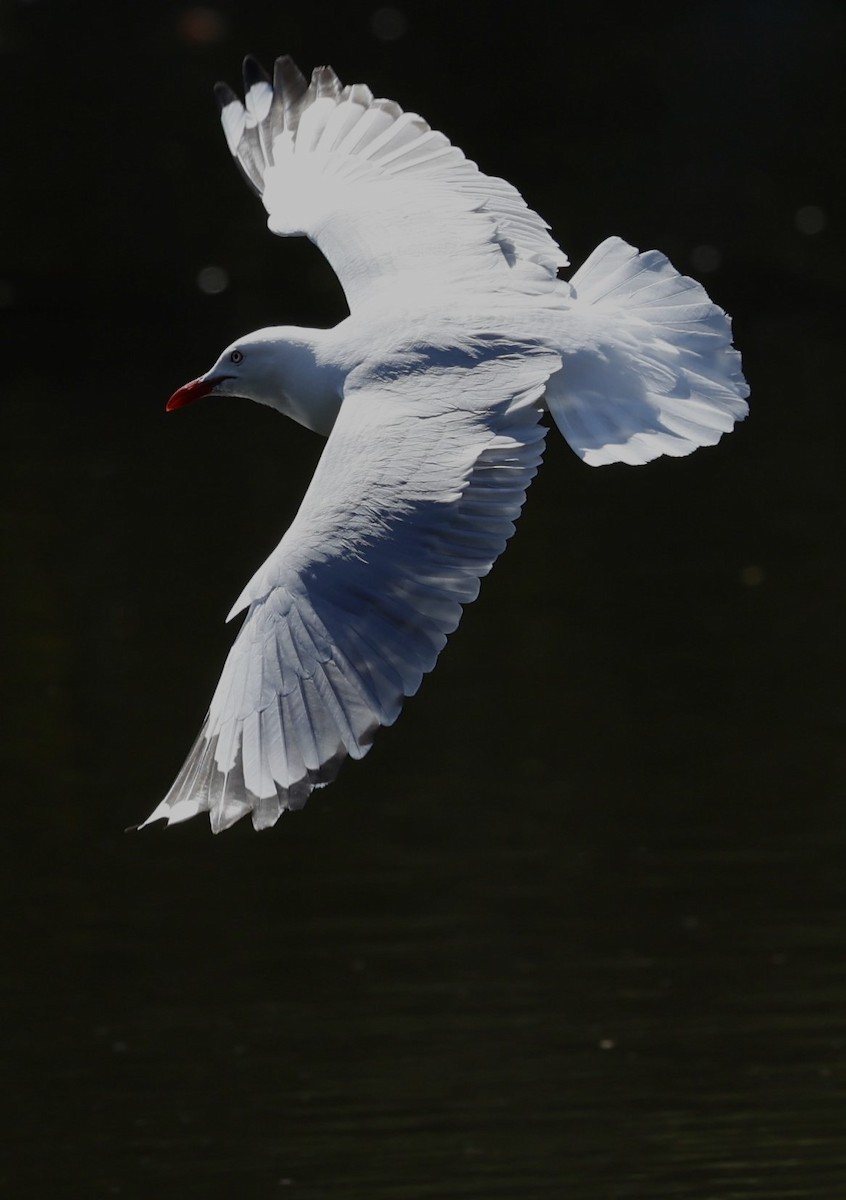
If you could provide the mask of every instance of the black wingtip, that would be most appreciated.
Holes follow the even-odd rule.
[[[255,57],[251,55],[247,55],[243,61],[243,77],[245,93],[249,91],[251,87],[257,83],[270,83],[270,79],[267,73]]]
[[[229,85],[224,82],[217,82],[214,86],[214,97],[220,109],[223,110],[226,106],[234,101],[237,102],[237,96]]]

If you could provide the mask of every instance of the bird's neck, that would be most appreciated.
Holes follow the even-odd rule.
[[[333,358],[329,344],[330,331],[297,327],[277,327],[264,331],[266,344],[273,352],[267,356],[267,368],[258,382],[251,398],[281,412],[306,427],[327,436],[337,416],[343,395],[345,371]]]

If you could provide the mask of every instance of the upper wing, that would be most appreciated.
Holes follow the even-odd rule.
[[[301,807],[314,787],[330,782],[345,756],[363,757],[378,727],[396,720],[403,698],[414,693],[436,658],[511,533],[544,448],[540,401],[547,376],[561,364],[557,354],[493,337],[478,340],[459,362],[440,366],[437,351],[378,365],[378,375],[364,367],[353,374],[339,416],[300,509],[284,538],[251,582],[236,608],[249,604],[248,616],[228,657],[201,733],[172,789],[148,820],[180,821],[208,809],[215,832],[250,812],[256,829],[274,824],[284,809]]]
[[[224,83],[216,86],[223,126],[231,152],[264,203],[271,231],[282,235],[305,234],[321,248],[338,276],[351,308],[368,300],[385,285],[401,281],[416,290],[435,285],[441,294],[449,286],[496,289],[498,285],[535,291],[551,288],[558,267],[567,265],[567,258],[549,235],[548,227],[508,182],[487,176],[420,117],[387,100],[375,99],[365,84],[343,87],[329,66],[316,69],[309,85],[288,56],[276,61],[272,85],[257,62],[249,57],[244,64],[245,106]]]

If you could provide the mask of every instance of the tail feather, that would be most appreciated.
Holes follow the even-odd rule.
[[[679,274],[659,251],[639,252],[619,238],[609,238],[598,247],[571,279],[572,303],[568,333],[572,344],[563,348],[563,368],[549,379],[545,396],[550,413],[573,450],[591,466],[623,461],[636,466],[662,455],[685,456],[700,446],[714,444],[748,413],[748,388],[742,373],[739,353],[732,347],[731,320],[709,297],[699,282]]]

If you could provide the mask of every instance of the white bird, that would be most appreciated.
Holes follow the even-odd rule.
[[[543,221],[508,182],[486,175],[439,131],[360,84],[343,87],[330,67],[317,68],[308,84],[289,57],[277,59],[272,83],[252,57],[244,63],[245,105],[222,83],[216,89],[229,150],[266,207],[272,233],[308,236],[324,252],[343,286],[351,314],[334,328],[267,327],[231,343],[208,372],[176,391],[166,407],[173,410],[208,394],[246,397],[276,409],[329,439],[293,524],[235,603],[229,618],[247,609],[199,735],[174,784],[148,819],[174,823],[208,810],[214,832],[249,814],[256,829],[267,828],[333,778],[344,758],[364,756],[378,727],[395,722],[405,697],[414,694],[511,534],[543,451],[545,409],[573,449],[587,464],[644,463],[661,455],[681,456],[717,440],[747,413],[745,384],[728,317],[694,280],[681,276],[658,251],[639,253],[619,238],[609,238],[566,283],[557,274],[568,262]]]

